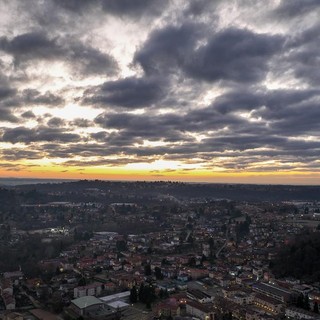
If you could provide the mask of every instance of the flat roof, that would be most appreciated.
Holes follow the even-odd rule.
[[[284,296],[289,297],[291,294],[291,292],[285,289],[265,283],[257,283],[253,285],[253,289],[259,289],[272,294],[280,296]]]
[[[72,303],[76,306],[81,309],[83,309],[90,306],[98,304],[103,304],[103,302],[99,299],[93,296],[83,296],[85,297],[76,298],[78,299],[71,300],[71,304]]]
[[[113,300],[117,300],[129,297],[130,295],[130,291],[127,291],[123,292],[115,294],[102,297],[99,299],[105,302],[108,302]]]

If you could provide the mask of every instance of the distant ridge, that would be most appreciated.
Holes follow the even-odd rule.
[[[155,181],[151,182],[143,181],[132,181],[128,182],[122,181],[86,180],[41,179],[7,179],[8,187],[25,191],[37,190],[42,193],[52,193],[67,194],[77,192],[85,192],[96,189],[102,192],[102,201],[108,195],[124,199],[141,199],[142,203],[146,199],[170,199],[176,201],[204,201],[220,200],[251,201],[320,201],[320,186],[265,185],[241,184],[196,184],[165,181]],[[4,183],[5,179],[0,180]]]
[[[0,186],[14,186],[30,184],[38,184],[57,183],[70,182],[77,181],[77,179],[47,179],[27,178],[19,178],[9,177],[7,178],[0,178]]]

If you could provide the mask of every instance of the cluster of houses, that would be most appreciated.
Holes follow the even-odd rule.
[[[294,319],[320,319],[317,307],[320,302],[320,283],[305,284],[298,279],[276,279],[269,268],[270,263],[279,247],[283,246],[291,236],[301,233],[303,226],[293,222],[285,215],[269,211],[261,204],[245,204],[238,204],[242,214],[238,216],[227,216],[214,211],[208,220],[209,212],[204,211],[204,217],[192,211],[179,212],[166,222],[170,226],[162,231],[140,234],[122,235],[115,232],[97,232],[87,241],[77,241],[60,253],[59,257],[38,262],[42,272],[55,274],[50,281],[45,282],[42,278],[25,279],[20,271],[15,273],[5,273],[0,280],[1,295],[4,305],[2,319],[39,319],[40,310],[47,312],[44,302],[47,297],[58,296],[61,305],[60,316],[69,319],[130,319],[130,315],[139,319],[164,319],[168,318],[185,319],[192,317],[203,320],[228,318],[252,320],[261,319],[278,319],[282,316]],[[158,298],[151,304],[151,310],[143,309],[137,311],[130,300],[131,290],[137,290],[146,283],[153,287]],[[26,314],[17,310],[15,302],[15,291],[20,293],[24,290],[28,290],[34,312]],[[300,295],[307,299],[306,309],[296,308],[296,302]],[[9,318],[18,312],[22,318]],[[56,315],[46,313],[46,320]]]

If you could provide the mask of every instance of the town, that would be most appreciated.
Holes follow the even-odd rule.
[[[186,186],[169,182],[163,183],[118,183],[113,186],[97,182],[79,182],[76,189],[74,183],[54,184],[5,188],[1,189],[0,264],[1,281],[0,315],[2,319],[133,319],[205,319],[319,319],[320,287],[319,247],[320,239],[320,202],[316,200],[287,200],[281,201],[235,200],[198,195],[194,197],[180,197],[170,191],[172,187],[180,189]],[[163,190],[157,194],[145,191],[153,188]],[[302,264],[292,259],[299,256]]]

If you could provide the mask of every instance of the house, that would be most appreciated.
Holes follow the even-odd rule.
[[[104,307],[104,302],[99,299],[95,297],[90,296],[86,296],[77,299],[71,300],[71,304],[70,307],[77,315],[81,316],[86,315],[93,311],[97,311],[100,310]]]
[[[202,320],[213,320],[215,317],[213,306],[205,305],[195,301],[187,301],[186,304],[186,312],[192,316],[196,317]]]
[[[169,293],[175,292],[176,288],[176,284],[174,282],[170,281],[161,281],[157,283],[157,287],[161,290],[161,289],[168,292]]]
[[[206,303],[213,302],[213,299],[214,297],[200,290],[196,289],[192,290],[188,290],[187,292],[187,296],[191,299],[196,301],[200,303]]]
[[[172,316],[172,317],[181,315],[180,314],[180,303],[174,298],[170,298],[160,303],[156,306],[155,311],[158,316],[163,316],[167,317]]]
[[[270,313],[277,314],[283,313],[284,309],[284,304],[278,300],[262,294],[258,293],[256,293],[254,299],[254,304],[258,307]]]
[[[209,276],[209,271],[206,269],[189,268],[186,271],[187,274],[193,279],[199,279],[204,278]]]
[[[184,273],[180,273],[177,277],[177,280],[180,281],[187,282],[188,280],[188,274]]]
[[[278,286],[261,282],[262,283],[257,283],[252,286],[253,291],[257,292],[269,297],[277,300],[283,303],[286,303],[292,300],[292,295],[290,291],[286,289],[281,288]]]
[[[93,296],[100,295],[102,290],[102,283],[99,283],[97,282],[86,286],[82,286],[74,288],[74,297],[77,298],[83,297],[86,296]]]
[[[316,314],[306,310],[294,307],[289,307],[285,309],[285,315],[290,319],[303,319],[316,320],[320,319],[320,315],[318,314]]]

